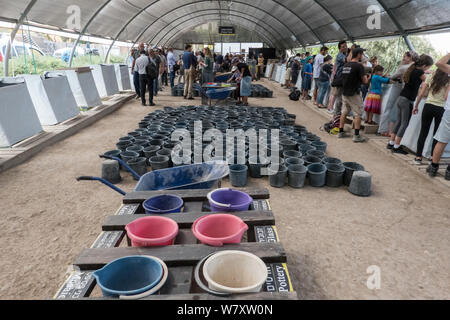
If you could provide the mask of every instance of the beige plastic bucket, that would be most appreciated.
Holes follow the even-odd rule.
[[[258,257],[250,253],[239,251],[223,251],[211,256],[205,263],[203,269],[203,274],[211,290],[228,293],[251,293],[260,292],[268,276],[266,264]]]

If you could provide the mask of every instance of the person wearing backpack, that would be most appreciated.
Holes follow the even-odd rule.
[[[148,79],[149,93],[150,106],[155,106],[154,101],[153,103],[154,93],[153,95],[154,90],[153,89],[154,81],[158,76],[158,71],[155,58],[156,54],[154,51],[151,50],[149,51],[148,64],[146,68],[146,71]],[[144,101],[145,103],[145,99],[144,97]]]
[[[332,83],[331,81],[332,90],[331,95],[334,96],[335,106],[335,115],[341,115],[342,111],[342,105],[343,83],[343,77],[342,72],[347,59],[348,49],[346,41],[342,41],[338,43],[339,53],[336,59],[334,75],[332,77]]]
[[[365,50],[361,48],[356,48],[352,50],[351,61],[345,64],[342,71],[343,79],[342,95],[343,95],[343,108],[341,113],[339,138],[344,138],[348,136],[344,131],[345,121],[348,114],[352,111],[354,116],[354,123],[355,133],[353,139],[354,143],[364,142],[366,139],[360,135],[360,131],[362,114],[362,109],[363,103],[361,95],[361,84],[368,84],[370,76],[365,73],[365,70],[361,62],[363,54]]]
[[[175,75],[178,68],[176,67],[178,66],[176,62],[175,57],[173,53],[174,48],[169,48],[167,56],[167,59],[169,71],[170,83],[171,88],[175,87],[174,83]]]
[[[153,80],[153,88],[154,96],[156,96],[158,95],[159,85],[159,78],[161,66],[162,61],[160,56],[159,55],[159,50],[156,48],[153,49],[155,64],[156,62],[158,72],[158,76]]]

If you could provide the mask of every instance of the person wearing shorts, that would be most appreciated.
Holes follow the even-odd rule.
[[[354,116],[354,121],[355,133],[353,139],[354,143],[364,142],[366,139],[360,135],[363,101],[360,93],[361,84],[369,84],[369,76],[365,74],[364,66],[361,63],[364,51],[362,48],[354,48],[352,54],[352,58],[351,62],[345,64],[342,72],[343,76],[343,108],[340,121],[340,130],[338,138],[345,138],[347,136],[344,130],[345,121],[348,114],[352,111]]]

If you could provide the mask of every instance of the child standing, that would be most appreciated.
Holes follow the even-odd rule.
[[[312,67],[313,57],[308,57],[307,63],[305,64],[304,73],[304,80],[302,85],[303,89],[303,92],[302,99],[305,100],[308,98],[309,92],[311,89],[313,71]]]
[[[384,69],[381,65],[377,65],[373,70],[373,74],[371,82],[371,89],[366,99],[365,108],[366,114],[367,112],[366,124],[376,124],[373,121],[373,115],[375,114],[380,115],[382,106],[382,96],[381,98],[382,90],[382,83],[386,84],[389,83],[390,79],[382,76]]]

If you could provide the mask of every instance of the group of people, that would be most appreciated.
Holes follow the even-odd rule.
[[[146,93],[148,87],[149,99],[149,105],[154,107],[154,96],[158,96],[158,91],[162,91],[162,85],[168,86],[169,76],[170,74],[170,83],[172,87],[174,84],[175,72],[174,67],[176,63],[173,52],[173,48],[169,48],[167,52],[164,48],[146,48],[145,43],[140,43],[137,49],[132,49],[131,53],[132,63],[131,68],[133,72],[133,79],[136,95],[136,99],[141,99],[142,105],[146,107]]]
[[[365,112],[365,124],[375,124],[374,115],[389,112],[390,130],[383,135],[390,137],[387,147],[394,153],[404,154],[408,153],[401,145],[405,132],[409,125],[411,116],[419,113],[419,105],[423,99],[427,99],[422,114],[421,130],[417,134],[417,152],[415,160],[417,164],[422,164],[424,146],[434,119],[434,125],[433,160],[428,169],[430,176],[436,176],[439,166],[439,161],[450,138],[449,113],[449,80],[450,54],[444,57],[436,64],[437,70],[432,72],[430,68],[435,64],[431,56],[425,54],[419,55],[412,51],[404,53],[402,63],[393,75],[386,74],[383,66],[379,65],[377,57],[368,58],[363,48],[355,44],[349,49],[345,40],[338,43],[339,52],[334,63],[332,57],[328,55],[328,47],[322,47],[319,54],[314,57],[308,52],[302,55],[298,54],[287,62],[290,69],[291,87],[294,88],[301,73],[302,81],[302,99],[312,99],[314,104],[320,108],[326,108],[335,115],[332,122],[339,123],[338,138],[345,138],[349,136],[344,130],[345,120],[351,112],[354,118],[354,130],[353,141],[357,143],[367,141],[360,133],[361,123]],[[391,83],[401,86],[398,96],[393,99],[393,105],[387,106],[388,110],[382,110],[382,85]],[[330,100],[328,106],[324,106],[324,99],[328,91]],[[309,94],[311,88],[312,80],[316,84],[311,98]],[[447,171],[447,179],[450,179],[450,165]]]
[[[248,97],[251,96],[251,84],[253,80],[258,80],[261,76],[262,71],[264,67],[264,58],[261,53],[257,61],[252,54],[245,55],[239,54],[228,54],[224,57],[220,54],[213,54],[209,48],[205,47],[202,52],[193,53],[191,45],[186,45],[185,51],[180,60],[180,62],[183,66],[185,82],[184,93],[184,99],[193,100],[193,85],[197,79],[201,84],[205,83],[214,82],[215,76],[217,72],[226,72],[231,70],[232,75],[228,82],[236,83],[237,87],[235,94],[236,104],[241,105],[248,106]]]

